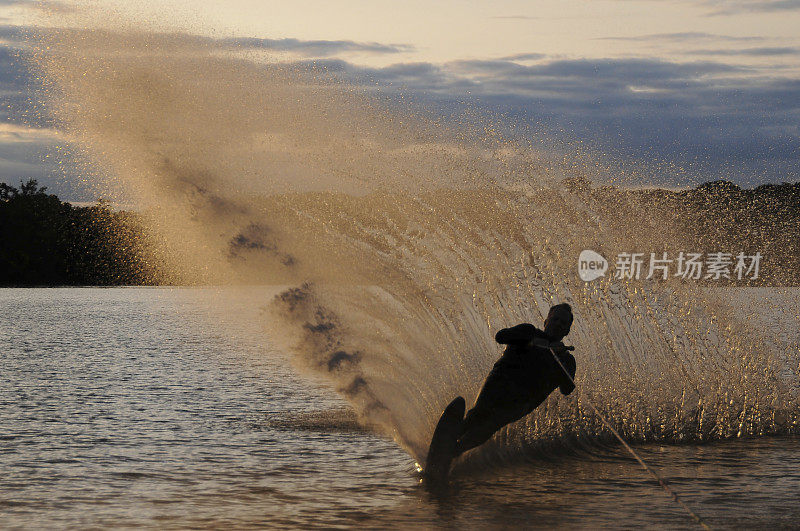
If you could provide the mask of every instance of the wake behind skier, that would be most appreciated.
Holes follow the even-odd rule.
[[[499,429],[527,415],[537,407],[557,388],[566,396],[573,391],[576,361],[561,340],[569,333],[573,320],[571,308],[567,303],[551,306],[542,331],[531,324],[525,323],[501,330],[495,336],[496,341],[507,346],[502,356],[495,364],[488,376],[473,407],[464,417],[465,404],[463,397],[458,397],[444,410],[431,443],[426,466],[426,477],[435,482],[447,478],[452,459],[484,443]],[[568,378],[564,369],[570,374]]]

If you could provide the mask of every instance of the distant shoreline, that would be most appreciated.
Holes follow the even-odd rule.
[[[151,233],[141,213],[114,209],[108,203],[100,201],[90,206],[77,206],[50,194],[33,179],[17,187],[0,182],[0,287],[15,288],[112,287],[199,287],[208,285],[192,283],[161,266],[165,260],[148,245]],[[571,177],[562,181],[566,190],[596,213],[614,234],[624,235],[627,242],[651,242],[643,228],[647,225],[672,231],[684,239],[686,252],[761,252],[764,256],[762,275],[754,282],[722,281],[712,284],[698,280],[699,285],[789,287],[800,286],[800,183],[765,184],[747,190],[727,181],[709,182],[692,189],[676,190],[649,187],[625,188],[595,184],[585,178]],[[653,252],[665,249],[646,249]]]

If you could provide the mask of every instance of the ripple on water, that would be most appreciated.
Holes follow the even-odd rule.
[[[69,289],[60,290],[0,290],[0,312],[12,318],[2,356],[0,462],[0,527],[224,527],[281,526],[458,527],[648,526],[691,527],[692,523],[620,449],[600,442],[580,447],[567,446],[529,455],[511,452],[486,455],[459,470],[449,491],[435,496],[420,488],[412,459],[395,445],[360,426],[354,415],[329,389],[294,375],[283,358],[267,352],[260,337],[216,316],[226,334],[216,333],[204,314],[208,295],[205,290]],[[692,507],[717,527],[789,526],[800,521],[795,493],[800,489],[800,442],[790,438],[766,438],[693,446],[640,446],[641,453],[660,471]],[[184,345],[179,355],[158,349],[163,344]]]

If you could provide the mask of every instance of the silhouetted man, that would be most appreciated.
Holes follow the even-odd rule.
[[[426,475],[434,481],[447,478],[451,460],[465,452],[484,443],[499,429],[527,415],[537,407],[557,388],[566,396],[574,390],[575,360],[561,341],[569,333],[573,320],[571,308],[567,303],[552,306],[544,323],[544,331],[526,323],[501,330],[495,336],[496,341],[507,346],[502,356],[495,364],[487,378],[473,408],[463,417],[465,407],[463,397],[458,397],[445,409],[433,438],[428,456]],[[564,368],[569,374],[569,378],[564,372]]]

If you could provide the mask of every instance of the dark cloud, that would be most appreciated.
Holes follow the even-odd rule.
[[[46,128],[48,124],[38,116],[32,104],[31,77],[27,64],[14,44],[22,41],[25,29],[13,26],[0,26],[0,37],[13,45],[0,45],[0,182],[15,184],[22,180],[36,179],[52,191],[65,197],[77,197],[91,200],[95,198],[88,191],[78,190],[59,173],[58,162],[55,158],[46,159],[45,155],[55,142],[52,132]]]
[[[220,44],[238,47],[261,49],[284,52],[292,52],[306,56],[327,57],[343,53],[350,53],[393,54],[413,51],[415,47],[404,44],[387,44],[372,42],[358,42],[346,40],[302,40],[290,38],[278,39],[250,38],[221,39]]]
[[[0,94],[6,94],[21,91],[27,84],[27,69],[15,51],[7,47],[0,46],[0,72],[3,72],[0,76]]]
[[[24,37],[25,28],[20,26],[11,25],[5,24],[0,24],[0,39],[8,42],[12,44],[18,44],[23,41]]]
[[[468,97],[519,122],[533,124],[542,132],[557,136],[567,132],[571,138],[596,147],[600,152],[647,161],[662,161],[671,168],[682,168],[682,185],[689,174],[699,181],[722,177],[752,184],[772,180],[800,180],[800,130],[796,118],[800,113],[800,80],[760,76],[756,70],[714,61],[675,62],[649,59],[557,60],[529,66],[505,60],[458,61],[440,65],[425,63],[401,64],[379,69],[364,68],[340,61],[334,64],[336,72],[369,89],[379,82],[385,87],[400,86],[438,101],[444,110]],[[678,176],[660,175],[664,182],[677,183]]]
[[[361,82],[366,86],[371,86],[378,83],[384,86],[392,85],[439,92],[446,94],[459,92],[472,84],[471,80],[454,76],[445,66],[423,62],[394,64],[383,68],[376,68],[360,67],[338,60],[333,66],[330,62],[321,64],[323,68],[335,67],[336,71],[349,76],[355,82]],[[312,67],[316,65],[306,65]]]
[[[717,74],[741,71],[742,67],[707,61],[701,62],[679,63],[653,59],[640,59],[591,59],[557,60],[544,64],[524,68],[524,75],[536,77],[554,77],[564,79],[576,78],[609,81],[614,81],[617,85],[622,84],[670,81],[682,81]]]
[[[569,105],[579,108],[602,97],[606,103],[621,94],[627,98],[636,87],[649,93],[660,92],[680,91],[704,84],[707,78],[719,75],[742,74],[748,72],[742,67],[709,61],[678,63],[649,59],[576,59],[572,60],[556,60],[529,66],[503,60],[457,61],[432,69],[416,64],[414,72],[420,77],[406,80],[410,85],[422,90],[427,90],[429,76],[435,76],[435,83],[431,83],[430,88],[445,87],[456,92],[462,90],[485,96],[504,96],[539,100],[543,98],[568,99]],[[372,75],[380,80],[381,73],[377,72]]]
[[[752,183],[800,179],[800,79],[784,78],[724,62],[726,55],[779,55],[797,52],[794,48],[745,48],[737,50],[695,50],[720,59],[683,62],[653,59],[552,59],[536,54],[519,54],[498,59],[455,61],[439,65],[426,62],[400,63],[381,68],[361,66],[320,53],[337,47],[341,50],[367,50],[333,41],[258,40],[238,44],[273,49],[279,43],[302,50],[305,41],[320,59],[296,61],[301,70],[329,74],[389,97],[395,88],[436,105],[438,114],[457,116],[465,103],[501,112],[514,123],[532,124],[534,129],[555,139],[567,134],[568,138],[596,147],[599,152],[648,161],[661,160],[699,176],[698,181],[721,177]],[[0,123],[22,123],[27,95],[27,73],[12,50],[0,47]],[[16,143],[0,142],[0,180],[13,181],[37,174],[37,148],[46,147],[46,141]],[[703,34],[669,34],[674,41],[725,38]],[[57,192],[59,183],[45,176],[52,169],[41,164],[39,178]],[[0,38],[21,38],[20,29],[0,26]],[[77,194],[66,198],[93,200],[94,196]],[[222,46],[234,45],[230,40],[216,41]],[[382,45],[376,45],[372,53],[381,53]],[[535,64],[517,62],[535,59]]]
[[[0,124],[0,182],[16,185],[21,181],[32,179],[38,180],[41,185],[47,186],[50,191],[68,199],[75,199],[91,201],[97,198],[90,190],[82,187],[80,183],[65,178],[57,161],[45,156],[54,145],[54,140],[44,135],[35,135],[36,129],[31,129],[34,135],[20,141],[18,135],[5,135]],[[10,136],[17,136],[16,140],[8,137]]]

